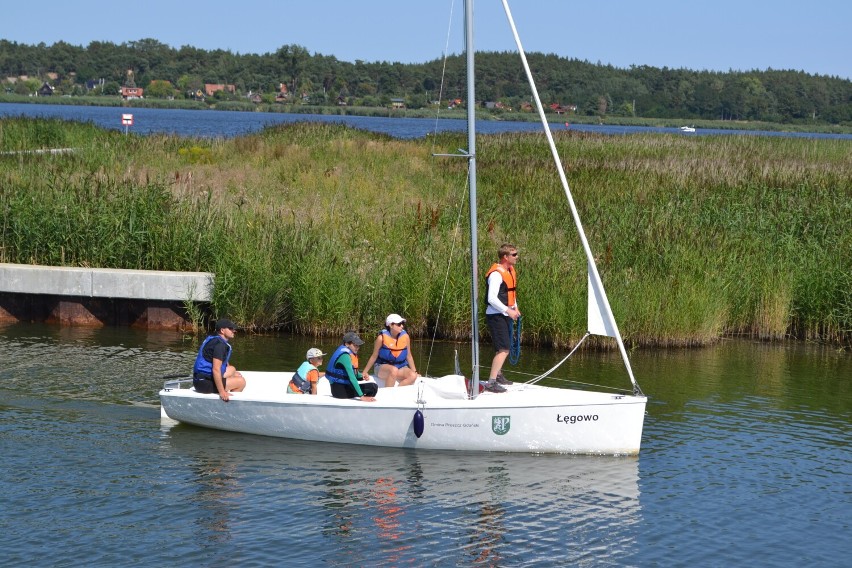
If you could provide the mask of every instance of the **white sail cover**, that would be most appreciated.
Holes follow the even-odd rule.
[[[604,290],[596,282],[592,275],[592,268],[590,265],[587,272],[588,288],[588,314],[587,318],[588,330],[592,334],[617,338],[619,335],[612,324],[611,318],[607,317],[607,306],[608,304]]]

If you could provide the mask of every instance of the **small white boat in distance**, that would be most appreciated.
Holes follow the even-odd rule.
[[[686,133],[692,133],[696,132],[696,128],[693,126],[682,126],[681,128],[680,126],[680,131]]]

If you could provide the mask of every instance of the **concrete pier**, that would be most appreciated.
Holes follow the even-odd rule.
[[[0,263],[0,321],[23,321],[57,323],[63,325],[99,326],[110,325],[141,327],[151,329],[185,329],[190,323],[185,309],[188,302],[206,304],[211,300],[214,275],[210,273],[157,271],[43,266]]]

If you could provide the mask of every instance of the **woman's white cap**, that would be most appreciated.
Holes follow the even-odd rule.
[[[392,324],[396,324],[403,323],[407,321],[398,314],[393,313],[388,315],[386,319],[386,326],[390,326]]]

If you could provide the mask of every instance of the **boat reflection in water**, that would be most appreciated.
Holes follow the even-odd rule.
[[[320,443],[216,431],[180,424],[162,426],[162,451],[177,454],[177,460],[187,468],[188,484],[186,505],[190,517],[180,522],[203,529],[196,536],[200,545],[251,542],[253,559],[267,547],[270,561],[279,560],[281,547],[286,545],[290,561],[345,560],[347,564],[429,564],[449,561],[482,562],[493,565],[506,563],[607,558],[608,563],[631,558],[641,514],[638,484],[638,458],[403,450],[378,447]]]

